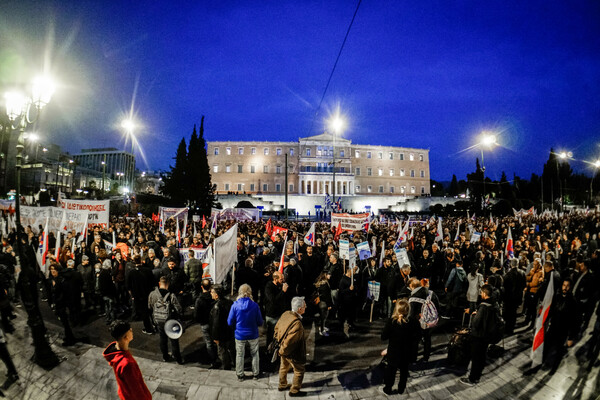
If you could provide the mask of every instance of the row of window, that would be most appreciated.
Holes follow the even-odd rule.
[[[407,187],[405,186],[401,186],[400,189],[400,194],[407,194]],[[373,188],[370,184],[366,188],[366,193],[373,193]],[[410,194],[416,194],[416,187],[414,186],[410,186]],[[360,193],[361,191],[361,186],[356,184],[355,189],[355,193]],[[383,185],[379,185],[378,189],[378,193],[384,193],[384,187]],[[389,193],[394,194],[395,192],[395,187],[390,185],[389,189]],[[425,194],[425,186],[421,186],[420,192],[421,194]]]
[[[324,156],[333,157],[333,146],[318,146],[316,150],[316,156]],[[397,159],[401,161],[405,159],[404,153],[397,153],[395,157],[394,152],[388,152],[386,157],[391,160]],[[422,154],[415,155],[414,153],[409,153],[408,157],[409,161],[415,161],[416,158],[419,162],[424,162],[424,155]],[[276,148],[274,153],[278,156],[283,155],[283,148]],[[232,155],[232,147],[225,147],[225,155]],[[244,147],[237,147],[237,155],[244,155]],[[270,147],[263,147],[263,155],[270,155]],[[306,148],[305,151],[306,156],[309,157],[312,155],[312,148]],[[373,158],[373,151],[366,151],[366,158],[369,159]],[[384,159],[384,153],[385,152],[381,151],[377,153],[377,159]],[[250,154],[255,155],[257,151],[257,147],[250,147]],[[355,158],[361,158],[361,150],[355,150]],[[214,147],[214,155],[216,156],[220,154],[219,147]],[[339,157],[345,157],[345,151],[342,149],[339,150]],[[294,156],[294,148],[289,148],[288,153],[290,156]]]
[[[225,155],[232,155],[232,147],[225,147]],[[237,147],[237,155],[244,155],[244,147]],[[283,149],[281,148],[276,148],[275,153],[278,157],[282,155]],[[270,148],[266,146],[263,150],[263,155],[270,155]],[[250,155],[255,155],[257,151],[257,147],[250,147]],[[287,153],[291,156],[294,156],[294,148],[289,148]],[[218,147],[214,147],[214,154],[215,156],[220,154],[220,151]]]
[[[246,189],[246,185],[242,183],[238,183],[236,191],[240,192],[244,192]],[[262,187],[262,192],[269,192],[269,184],[263,182]],[[282,185],[279,183],[275,183],[275,192],[282,192]],[[231,185],[229,183],[225,183],[223,187],[224,187],[224,191],[229,191],[233,190]],[[249,186],[249,192],[255,192],[257,187],[253,182]],[[293,193],[294,190],[294,184],[289,184],[288,190]]]
[[[373,176],[373,168],[367,166],[366,171],[367,176]],[[378,168],[376,172],[377,172],[377,176],[384,176],[384,168]],[[355,176],[361,176],[361,168],[356,166],[355,171]],[[407,175],[405,169],[399,169],[399,176],[403,177]],[[395,169],[388,169],[389,176],[395,176]],[[416,170],[412,169],[409,171],[410,177],[416,177],[415,171]],[[425,171],[420,169],[419,174],[420,178],[425,178]]]
[[[275,173],[282,175],[284,166],[280,165],[275,165]],[[226,164],[224,171],[226,173],[232,173],[232,164]],[[219,166],[215,164],[212,169],[213,169],[213,173],[218,173],[223,170]],[[289,164],[288,167],[288,173],[294,173],[294,164]],[[269,165],[263,165],[263,173],[269,173],[270,169]],[[243,165],[239,164],[237,166],[237,173],[243,173]],[[256,165],[250,165],[250,173],[256,173]]]

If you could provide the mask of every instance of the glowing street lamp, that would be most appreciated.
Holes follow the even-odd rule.
[[[335,204],[336,190],[336,185],[335,174],[336,166],[335,153],[336,149],[335,146],[336,140],[336,136],[341,134],[346,125],[346,121],[341,117],[338,110],[337,114],[330,118],[329,122],[329,126],[332,131],[333,142],[332,171],[332,186],[333,184],[332,193],[332,198],[333,204]]]
[[[600,169],[600,159],[597,159],[597,160],[591,163],[591,164],[594,168],[592,175],[592,177],[590,183],[590,204],[592,203],[593,195],[592,191],[593,189],[593,182],[595,177]]]
[[[480,136],[478,145],[479,145],[481,153],[481,164],[483,183],[483,192],[482,196],[485,197],[486,191],[485,172],[484,155],[483,149],[486,148],[491,151],[496,145],[498,145],[497,141],[497,137],[494,133],[484,132]]]
[[[11,131],[18,129],[16,152],[15,176],[16,180],[15,213],[17,229],[17,238],[15,242],[16,256],[16,269],[21,271],[18,285],[21,289],[21,295],[23,299],[31,298],[38,295],[30,293],[31,282],[33,271],[30,266],[21,264],[22,246],[20,236],[23,231],[20,219],[20,188],[22,161],[24,144],[24,132],[28,124],[34,123],[38,118],[42,110],[50,101],[55,89],[54,83],[47,77],[36,77],[31,84],[31,92],[27,95],[17,91],[9,92],[4,95],[6,103],[6,113],[10,122]],[[24,303],[27,314],[35,351],[32,360],[45,369],[51,369],[60,363],[59,359],[52,350],[45,336],[46,329],[36,301]]]
[[[134,158],[134,144],[135,138],[134,131],[139,127],[134,120],[130,118],[125,118],[121,123],[121,127],[131,139],[131,153]],[[134,161],[132,159],[132,166],[128,167],[127,176],[126,182],[129,182],[133,188],[133,179],[135,167]]]

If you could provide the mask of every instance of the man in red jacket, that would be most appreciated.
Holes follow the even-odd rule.
[[[133,339],[133,333],[129,323],[117,319],[111,326],[111,335],[116,341],[111,343],[102,354],[114,370],[117,381],[119,398],[123,400],[151,400],[152,396],[146,385],[138,365],[129,350],[129,344]]]

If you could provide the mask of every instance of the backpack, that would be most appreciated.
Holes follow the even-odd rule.
[[[164,324],[167,320],[171,319],[171,313],[172,305],[170,297],[173,294],[168,293],[163,297],[159,298],[156,302],[153,307],[153,313],[152,313],[155,323],[160,324]]]
[[[500,342],[503,338],[505,329],[505,322],[500,313],[499,307],[495,306],[490,306],[493,308],[492,313],[494,318],[490,318],[490,322],[488,326],[488,332],[486,332],[486,336],[490,344],[496,344]]]
[[[422,329],[428,329],[433,327],[437,325],[439,318],[438,312],[431,298],[433,293],[434,292],[430,291],[428,297],[424,300],[419,298],[411,297],[408,302],[417,302],[422,304],[421,315],[419,321]]]

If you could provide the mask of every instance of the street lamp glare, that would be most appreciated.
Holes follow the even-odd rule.
[[[595,168],[600,168],[600,159],[596,160],[593,164]]]
[[[344,129],[345,125],[345,120],[338,115],[331,119],[330,124],[331,129],[336,133],[339,133]]]
[[[121,127],[129,133],[131,134],[135,128],[135,123],[130,119],[126,119],[121,122]]]
[[[36,142],[39,138],[39,136],[38,135],[34,133],[30,133],[27,138],[28,140],[32,142]]]
[[[8,117],[10,121],[15,121],[18,117],[22,115],[27,103],[25,96],[19,92],[7,92],[4,96],[6,104],[6,112]]]
[[[490,148],[498,143],[495,135],[491,134],[483,133],[480,139],[480,144],[483,146]]]
[[[46,76],[39,76],[34,78],[32,82],[32,102],[38,109],[42,109],[46,105],[49,103],[55,91],[55,85],[53,81],[50,77]]]

